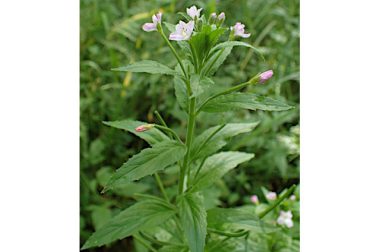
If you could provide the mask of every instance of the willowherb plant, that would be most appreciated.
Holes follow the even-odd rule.
[[[163,22],[163,13],[153,14],[152,23],[143,24],[142,30],[149,32],[158,32],[166,43],[179,63],[175,69],[154,61],[144,60],[113,70],[169,75],[173,76],[176,97],[180,106],[187,114],[187,131],[184,141],[165,122],[157,111],[155,113],[160,124],[151,124],[129,120],[109,122],[104,123],[110,126],[126,130],[147,141],[151,146],[131,158],[119,168],[109,180],[103,191],[112,190],[121,184],[138,180],[149,175],[154,175],[163,198],[152,195],[137,194],[137,203],[121,212],[95,232],[84,245],[82,249],[105,245],[113,241],[131,236],[152,251],[220,251],[232,239],[245,239],[245,250],[249,247],[248,238],[258,232],[269,232],[274,228],[260,220],[293,192],[294,186],[281,195],[259,214],[239,208],[214,208],[206,211],[204,205],[202,191],[213,184],[229,171],[240,164],[253,158],[254,154],[235,151],[217,152],[227,144],[226,139],[242,133],[252,131],[259,123],[230,123],[214,126],[195,137],[194,130],[198,113],[220,113],[235,109],[279,111],[288,110],[291,106],[269,98],[241,91],[249,85],[261,84],[273,77],[273,71],[269,70],[255,75],[245,82],[226,89],[219,88],[211,78],[230,53],[233,47],[242,46],[258,50],[248,43],[234,40],[239,37],[246,38],[251,34],[246,33],[244,24],[239,22],[229,28],[224,27],[225,16],[223,12],[218,15],[214,12],[207,18],[201,14],[202,9],[193,6],[187,9],[186,22],[182,21],[175,25]],[[173,166],[178,168],[178,189],[176,197],[168,197],[158,172]],[[171,41],[176,41],[184,57],[180,56]],[[289,223],[289,217],[284,213],[281,218],[281,223]],[[229,30],[228,41],[219,42]],[[170,32],[169,37],[164,33],[163,23]],[[156,235],[159,229],[162,235]]]

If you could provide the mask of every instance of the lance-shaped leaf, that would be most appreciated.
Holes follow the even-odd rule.
[[[116,240],[122,239],[131,235],[138,231],[150,228],[159,225],[167,220],[175,214],[175,209],[161,200],[155,199],[149,199],[137,203],[121,212],[110,220],[109,222],[105,224],[90,237],[83,246],[82,249],[85,249],[98,246],[98,247],[109,243]]]
[[[207,211],[207,219],[208,227],[213,228],[219,230],[243,229],[248,230],[255,232],[269,233],[277,230],[278,229],[260,220],[258,216],[254,214],[254,209],[250,208],[215,208]]]
[[[195,160],[200,158],[209,156],[209,155],[213,154],[226,145],[227,143],[226,139],[230,138],[239,134],[250,132],[260,123],[258,122],[254,122],[252,123],[230,123],[223,126],[219,125],[208,129],[201,134],[195,138],[194,143],[191,150],[191,157]]]
[[[229,55],[231,52],[233,47],[226,47],[228,48],[221,49],[218,51],[213,53],[213,55],[208,59],[206,64],[205,65],[205,69],[209,69],[207,73],[205,72],[208,76],[211,75],[216,72],[216,71],[226,59]]]
[[[177,77],[174,77],[174,82],[175,94],[178,103],[183,110],[186,111],[188,110],[188,98],[186,86],[185,82],[179,77],[175,76]]]
[[[170,139],[169,138],[168,136],[167,136],[157,128],[153,128],[147,131],[141,132],[136,132],[135,128],[141,125],[148,124],[145,122],[129,120],[120,120],[122,121],[118,121],[102,122],[106,125],[116,128],[125,130],[143,139],[151,145],[165,141]]]
[[[190,189],[191,192],[196,192],[202,190],[211,185],[229,171],[234,168],[238,165],[253,158],[254,154],[245,153],[241,152],[229,151],[231,152],[222,152],[214,155],[208,158],[205,162],[202,169],[198,175],[193,183],[192,187]]]
[[[162,170],[168,166],[173,164],[183,158],[186,151],[186,147],[182,144],[176,141],[171,140],[156,144],[152,148],[148,148],[135,155],[120,167],[110,179],[104,189],[106,191],[120,184],[129,182],[137,180],[145,176],[153,174],[158,171]]]
[[[238,92],[220,96],[210,101],[203,106],[202,110],[204,111],[213,113],[218,112],[223,112],[241,108],[241,109],[258,110],[275,111],[279,111],[288,110],[294,108],[281,101],[276,100],[271,98],[259,95],[248,93],[243,93]]]
[[[247,43],[240,41],[228,41],[217,44],[216,46],[211,49],[210,53],[213,53],[217,51],[218,50],[231,47],[231,48],[235,46],[239,46],[248,47],[252,49],[256,52],[262,57],[262,55],[260,51],[255,47]]]
[[[148,60],[144,60],[142,61],[136,62],[126,66],[112,69],[114,71],[120,71],[127,72],[125,71],[134,72],[142,72],[154,74],[179,75],[176,71],[172,69],[167,66],[155,61]]]
[[[207,222],[206,211],[203,202],[203,198],[197,193],[193,193],[189,194],[187,193],[179,197],[179,211],[180,217],[189,246],[191,252],[203,252],[204,250],[206,233],[207,231]]]

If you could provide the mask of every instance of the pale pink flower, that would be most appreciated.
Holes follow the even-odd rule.
[[[277,220],[277,223],[280,225],[284,225],[289,228],[293,227],[294,224],[293,223],[292,219],[293,215],[292,215],[291,211],[280,211],[280,214]]]
[[[268,201],[269,200],[272,201],[270,200],[275,200],[277,198],[277,194],[274,192],[269,192],[265,195]]]
[[[245,25],[239,22],[238,22],[234,25],[236,26],[230,27],[231,31],[235,32],[234,33],[234,36],[239,36],[245,38],[251,37],[249,36],[252,34],[248,33],[244,33],[245,31]]]
[[[210,15],[212,19],[216,19],[217,18],[217,14],[214,12]]]
[[[154,124],[144,124],[146,125],[141,125],[135,128],[136,131],[139,132],[143,132],[148,130],[154,127]]]
[[[259,83],[263,83],[268,80],[273,76],[273,70],[269,70],[267,71],[266,71],[260,74],[260,78]]]
[[[195,19],[195,17],[199,18],[200,17],[200,13],[202,10],[202,8],[198,9],[197,8],[194,4],[193,6],[190,6],[192,7],[186,9],[188,15],[193,19]]]
[[[259,203],[259,200],[257,195],[252,195],[250,198],[252,203],[257,204]]]
[[[180,41],[185,40],[189,40],[193,31],[194,27],[194,21],[190,21],[187,23],[182,22],[184,21],[179,21],[179,24],[176,25],[175,30],[176,28],[175,32],[171,33],[169,37],[170,40]]]
[[[159,22],[161,25],[162,13],[160,12],[152,16],[152,19],[153,23],[145,23],[142,27],[143,30],[147,32],[155,31],[157,30],[157,26]]]

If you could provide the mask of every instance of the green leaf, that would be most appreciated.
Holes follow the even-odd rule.
[[[253,158],[254,154],[245,153],[241,152],[229,151],[231,152],[222,152],[214,155],[208,158],[207,159],[201,171],[198,175],[190,189],[190,192],[196,192],[202,190],[207,187],[212,185],[216,181],[219,179],[229,171],[234,168],[241,163],[245,162]]]
[[[130,236],[136,232],[144,229],[148,229],[151,227],[159,225],[167,220],[175,214],[175,210],[162,202],[161,200],[152,200],[145,200],[137,203],[121,212],[110,220],[109,222],[105,224],[90,237],[83,246],[82,249],[85,249],[98,246],[97,247],[110,243],[110,242]]]
[[[225,28],[218,28],[214,29],[211,25],[203,25],[201,31],[197,33],[194,34],[191,38],[189,42],[194,49],[198,59],[200,61],[207,57],[210,50],[217,42],[219,38],[226,30]]]
[[[261,233],[269,233],[277,230],[276,228],[261,221],[258,216],[254,214],[254,209],[250,208],[215,208],[207,211],[207,219],[208,227],[213,228],[219,230],[243,229]]]
[[[203,204],[203,198],[198,194],[185,194],[179,197],[179,213],[183,228],[189,244],[190,252],[202,252],[204,251],[206,232],[207,234],[207,224],[206,211]]]
[[[102,122],[106,125],[116,128],[125,130],[143,139],[149,143],[151,145],[162,142],[170,139],[169,138],[169,137],[156,128],[153,128],[147,131],[141,132],[136,132],[135,128],[141,125],[148,124],[145,122],[129,120],[120,120],[122,121],[118,121]]]
[[[216,72],[216,71],[226,59],[231,52],[233,48],[234,47],[228,47],[223,50],[222,49],[217,52],[216,52],[208,59],[206,64],[205,69],[210,69],[207,74],[208,76],[211,75]],[[206,74],[205,72],[204,74]]]
[[[209,88],[213,86],[214,84],[214,82],[209,78],[205,77],[201,77],[201,76],[197,74],[194,74],[190,76],[190,85],[193,93],[191,97],[197,97],[201,95],[204,91],[204,90]]]
[[[123,71],[138,72],[142,72],[154,74],[179,75],[176,71],[172,69],[167,66],[155,61],[148,60],[145,60],[137,62],[131,64],[127,66],[111,69],[114,71]]]
[[[118,169],[108,182],[104,190],[112,189],[118,185],[128,182],[134,181],[139,179],[145,176],[153,174],[158,171],[162,170],[168,166],[182,159],[186,151],[186,147],[182,144],[176,141],[170,140],[156,144],[151,148],[145,149],[131,158]]]
[[[110,209],[108,207],[104,206],[93,206],[93,208],[91,214],[92,222],[95,228],[95,230],[98,230],[111,219],[112,213]]]
[[[183,110],[187,112],[188,110],[188,98],[187,94],[186,85],[184,81],[180,78],[176,76],[175,78],[174,76],[174,83],[175,93],[178,103]]]
[[[218,132],[212,136],[212,135],[217,129],[221,127],[221,125],[216,126],[208,129],[194,139],[194,143],[190,153],[191,157],[195,160],[200,158],[209,156],[217,151],[226,145],[227,143],[226,139],[230,138],[239,134],[250,132],[260,123],[258,122],[254,122],[252,123],[231,123],[227,124]],[[206,144],[207,138],[209,140]]]
[[[260,51],[255,47],[247,43],[240,41],[227,41],[218,44],[214,47],[211,49],[210,53],[213,53],[217,51],[218,50],[225,48],[233,47],[238,46],[248,47],[252,49],[256,52],[262,57],[262,55]]]
[[[218,112],[224,112],[229,111],[233,109],[240,109],[238,108],[253,110],[280,111],[287,110],[294,108],[295,107],[290,106],[283,102],[267,97],[259,95],[248,93],[243,93],[237,92],[232,94],[223,95],[212,100],[205,105],[201,110],[204,111],[213,113]]]

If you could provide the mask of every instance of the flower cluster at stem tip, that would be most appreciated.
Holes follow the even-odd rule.
[[[201,18],[201,14],[202,8],[198,8],[194,5],[189,8],[185,9],[187,14],[192,20],[188,21],[190,22],[179,21],[179,23],[175,25],[175,30],[169,34],[169,40],[176,41],[185,41],[190,39],[196,29],[198,20],[202,19]],[[157,31],[161,32],[162,36],[166,36],[162,32],[161,24],[162,20],[163,13],[159,12],[152,16],[152,23],[145,23],[142,27],[143,30],[147,32]],[[234,39],[236,37],[248,38],[252,34],[248,33],[245,33],[245,25],[238,21],[235,25],[230,27],[230,39]],[[212,26],[221,27],[225,19],[225,13],[221,12],[218,16],[214,11],[209,17],[208,23],[212,25]],[[251,79],[252,83],[263,83],[270,79],[273,75],[273,70],[268,70],[255,77]]]
[[[175,31],[169,35],[169,40],[181,41],[184,40],[189,40],[194,30],[195,22],[199,19],[201,14],[202,8],[198,8],[194,5],[186,9],[187,15],[193,19],[187,23],[180,21],[175,27]],[[161,23],[162,13],[160,12],[152,16],[153,23],[145,23],[142,28],[145,32],[157,31],[157,25]],[[245,33],[245,25],[238,21],[235,25],[230,27],[233,36],[238,37],[246,38],[250,37],[251,33]],[[225,18],[225,13],[221,12],[218,16],[215,12],[210,15],[211,24],[217,20],[219,27],[224,22]]]

